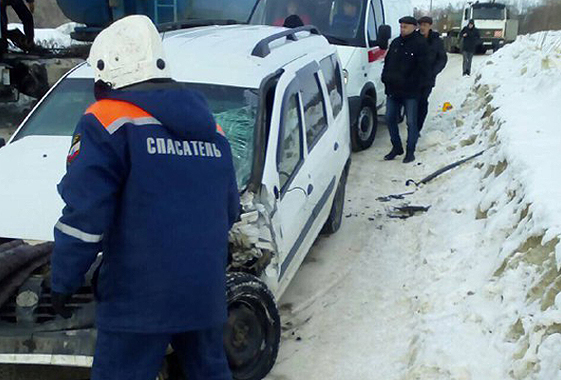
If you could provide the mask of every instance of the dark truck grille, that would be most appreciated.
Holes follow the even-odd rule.
[[[17,323],[16,312],[16,295],[14,295],[10,297],[10,298],[0,309],[0,321],[4,322],[13,323]]]
[[[42,324],[53,320],[56,318],[52,304],[50,290],[43,290],[43,293],[39,299],[38,305],[34,311],[33,316],[36,324]],[[71,298],[67,306],[74,312],[90,302],[94,301],[94,297],[91,286],[83,286]],[[18,323],[16,299],[18,295],[13,295],[0,309],[0,321],[14,324]]]

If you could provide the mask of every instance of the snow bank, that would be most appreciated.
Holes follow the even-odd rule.
[[[483,159],[471,164],[471,170],[465,169],[445,184],[453,199],[442,197],[442,204],[436,205],[419,233],[423,237],[422,244],[434,250],[425,249],[420,256],[419,273],[428,279],[411,296],[417,299],[418,331],[409,351],[410,367],[406,379],[500,380],[508,379],[541,380],[561,379],[561,243],[561,172],[558,168],[561,149],[561,132],[559,116],[559,101],[561,97],[561,32],[545,32],[518,38],[516,42],[487,57],[475,73],[475,80],[467,97],[455,115],[456,135],[446,150],[466,156],[482,149],[486,150]],[[432,228],[444,214],[447,218],[445,226],[438,227],[437,237]]]
[[[35,29],[35,37],[34,39],[36,44],[46,48],[64,48],[69,47],[74,44],[80,43],[80,42],[73,40],[70,35],[79,24],[71,22],[62,25],[54,29],[45,28],[43,29]],[[18,29],[24,32],[22,23],[11,23],[7,25],[9,29]]]

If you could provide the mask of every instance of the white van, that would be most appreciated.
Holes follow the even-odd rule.
[[[281,25],[289,15],[297,14],[304,24],[312,24],[320,29],[322,33],[332,44],[336,45],[341,59],[349,102],[353,150],[362,150],[371,146],[375,138],[377,127],[377,115],[385,103],[384,85],[380,80],[389,40],[399,34],[399,18],[408,15],[413,15],[413,8],[409,0],[259,0],[250,19],[251,24]]]

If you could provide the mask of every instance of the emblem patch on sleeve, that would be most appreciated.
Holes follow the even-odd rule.
[[[75,134],[73,138],[71,147],[67,157],[67,165],[70,165],[78,155],[80,151],[80,147],[81,141],[80,143],[81,138],[81,134]]]

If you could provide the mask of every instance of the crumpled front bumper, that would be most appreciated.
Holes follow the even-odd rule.
[[[22,364],[53,365],[75,367],[91,367],[95,348],[96,332],[94,328],[75,330],[41,332],[23,328],[19,329],[0,327],[0,364]]]

